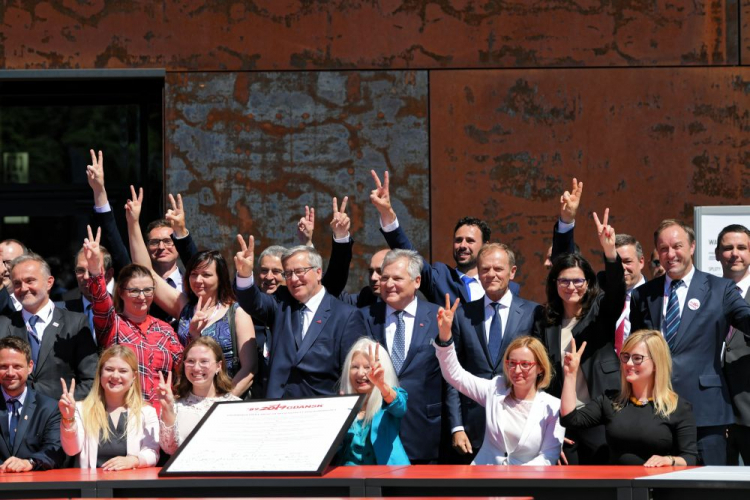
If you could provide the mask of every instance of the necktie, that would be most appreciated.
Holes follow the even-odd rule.
[[[615,334],[615,350],[618,357],[625,337],[625,329],[627,316],[622,314],[621,315],[621,319],[617,326]],[[626,295],[626,299],[624,305],[622,313],[623,313],[627,310],[630,298],[629,295]]]
[[[167,277],[165,281],[173,288],[177,289],[177,286],[174,280],[170,277]]]
[[[12,449],[14,444],[19,419],[19,415],[18,411],[19,409],[20,403],[16,398],[11,398],[6,402],[11,415],[10,419],[9,432],[9,442]]]
[[[305,314],[308,309],[306,305],[302,305],[299,311],[300,319],[299,317],[300,327],[300,337],[303,341],[306,334],[305,323]]]
[[[403,318],[404,312],[402,311],[395,312],[397,322],[396,323],[396,331],[394,336],[391,356],[394,367],[397,374],[401,371],[402,366],[405,359],[405,323]]]
[[[475,280],[467,275],[463,275],[462,277],[461,275],[461,280],[463,283],[465,288],[468,301],[471,301],[471,294],[470,283]]]
[[[677,289],[683,284],[683,280],[676,280],[671,283],[665,319],[664,337],[670,348],[673,349],[676,335],[679,328],[680,320],[680,314],[679,301],[677,295]]]
[[[38,335],[36,328],[36,325],[40,318],[36,315],[34,315],[29,318],[28,324],[29,326],[29,335],[28,335],[32,353],[32,359],[34,363],[34,368],[36,368],[40,347],[40,343]]]
[[[500,315],[500,304],[496,302],[489,304],[494,308],[494,313],[490,324],[488,348],[493,366],[497,365],[497,361],[503,354],[499,352],[502,342],[502,337],[503,333],[502,328],[502,323]]]
[[[85,311],[84,311],[88,319],[88,323],[94,340],[95,345],[97,342],[96,334],[93,322],[93,315],[92,304],[90,303],[86,306]]]

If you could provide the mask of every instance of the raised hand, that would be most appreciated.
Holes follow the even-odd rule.
[[[125,207],[127,221],[133,223],[138,223],[141,211],[143,199],[143,187],[139,188],[137,196],[135,189],[133,185],[130,186],[131,194],[131,198],[127,201]]]
[[[451,329],[454,316],[458,306],[460,299],[456,299],[452,307],[450,304],[450,296],[447,292],[445,295],[445,307],[440,307],[437,315],[437,319],[439,330],[439,337],[442,342],[448,342],[452,337]]]
[[[98,153],[98,159],[94,150],[90,149],[91,161],[91,165],[87,165],[86,170],[88,183],[94,192],[104,190],[104,186],[103,155],[101,149]]]
[[[600,221],[596,212],[592,213],[596,226],[599,240],[605,255],[609,261],[615,261],[617,257],[616,248],[616,236],[614,228],[608,224],[609,216],[609,208],[606,208],[603,217],[603,221]]]
[[[564,358],[564,365],[563,367],[564,375],[573,375],[577,374],[580,364],[581,358],[588,342],[584,341],[580,349],[576,349],[576,343],[574,337],[571,340],[571,352],[566,352]]]
[[[70,390],[67,386],[65,379],[61,378],[62,392],[58,405],[61,416],[65,419],[72,419],[75,415],[75,405],[76,403],[74,395],[75,383],[75,379],[71,380]]]
[[[212,298],[206,298],[205,303],[202,303],[203,297],[199,296],[194,312],[189,324],[189,333],[192,339],[200,337],[203,330],[207,325],[210,319],[209,311],[212,304]]]
[[[376,188],[370,192],[370,200],[379,212],[382,224],[385,226],[391,223],[396,219],[396,215],[392,208],[389,189],[389,172],[385,170],[383,184],[374,170],[371,170],[371,174],[375,183]]]
[[[235,254],[234,259],[236,271],[238,276],[244,278],[252,277],[254,264],[254,237],[249,235],[247,245],[242,236],[238,233],[237,238],[241,249]]]
[[[305,205],[305,215],[299,220],[297,228],[297,235],[301,245],[312,246],[312,239],[314,231],[315,215],[315,209]]]
[[[372,344],[368,346],[368,361],[370,366],[370,370],[366,375],[368,379],[375,386],[379,388],[383,387],[385,384],[385,373],[379,358],[379,344],[375,344],[374,349]]]
[[[577,211],[579,206],[583,188],[583,182],[578,182],[576,178],[573,178],[572,183],[571,190],[564,192],[560,199],[561,208],[560,213],[560,219],[566,223],[572,223],[575,219]]]
[[[162,372],[160,370],[159,375],[159,383],[157,387],[156,396],[162,403],[162,407],[168,407],[170,411],[173,407],[175,400],[172,388],[172,371],[168,372],[166,381]]]
[[[351,223],[350,219],[345,212],[348,199],[346,195],[343,200],[340,208],[338,207],[337,198],[333,197],[333,216],[330,224],[335,239],[342,239],[348,236],[349,234]]]
[[[95,238],[92,232],[91,226],[87,224],[87,232],[88,236],[84,240],[83,249],[84,255],[87,261],[87,266],[90,276],[98,276],[104,272],[103,259],[100,246],[101,228],[98,228]]]
[[[169,221],[173,229],[175,236],[181,238],[187,236],[188,232],[186,228],[185,213],[183,207],[183,202],[180,194],[178,194],[176,198],[171,194],[168,195],[171,209],[168,209],[165,215],[165,219]]]

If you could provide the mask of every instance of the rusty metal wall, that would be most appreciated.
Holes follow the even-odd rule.
[[[543,301],[544,257],[559,208],[559,197],[574,175],[584,182],[584,197],[577,223],[577,240],[585,256],[600,267],[601,259],[591,213],[610,207],[614,229],[637,236],[649,254],[653,247],[651,234],[661,219],[675,216],[692,223],[693,205],[747,204],[750,188],[750,68],[665,68],[632,70],[610,69],[471,71],[433,71],[430,75],[431,129],[432,247],[434,259],[450,262],[453,225],[459,216],[472,214],[489,220],[496,238],[508,244],[518,253],[519,281],[524,285],[523,296]]]
[[[738,0],[677,0],[635,1],[582,0],[349,0],[309,1],[249,0],[228,2],[223,0],[168,0],[160,2],[130,0],[81,2],[62,0],[36,1],[12,0],[3,1],[0,63],[4,69],[163,67],[171,71],[354,69],[552,67],[668,65],[718,65],[738,63]]]
[[[368,199],[372,184],[370,169],[387,170],[407,181],[394,190],[400,219],[410,227],[414,243],[428,258],[429,182],[427,73],[422,71],[342,72],[230,73],[169,73],[167,81],[167,186],[171,193],[183,193],[189,225],[200,246],[223,249],[227,258],[237,251],[236,233],[256,235],[259,250],[271,244],[296,244],[296,225],[307,204],[316,208],[315,245],[327,259],[331,242],[332,197],[350,196],[347,211],[352,219],[356,255],[349,284],[354,291],[365,284],[369,258],[364,257],[384,246],[376,211]]]
[[[739,31],[738,36],[741,56],[740,59],[740,63],[745,66],[750,65],[750,0],[740,0],[741,4],[740,5],[738,27]]]

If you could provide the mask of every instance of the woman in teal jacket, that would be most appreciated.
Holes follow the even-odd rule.
[[[398,379],[387,351],[380,348],[380,344],[368,338],[362,338],[353,345],[346,358],[340,383],[342,392],[348,394],[367,394],[366,398],[361,410],[349,429],[338,455],[338,463],[342,465],[409,465],[410,463],[399,437],[400,422],[407,409],[407,393],[398,386]]]

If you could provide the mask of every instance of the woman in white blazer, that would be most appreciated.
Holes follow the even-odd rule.
[[[560,455],[565,432],[560,423],[560,400],[544,392],[551,379],[551,367],[545,347],[537,339],[527,336],[518,337],[511,342],[503,356],[503,375],[490,380],[474,376],[461,367],[456,354],[451,331],[453,316],[458,304],[458,299],[452,307],[446,294],[446,308],[440,308],[438,315],[439,337],[435,347],[443,377],[460,392],[486,408],[486,427],[484,441],[472,464],[477,465],[551,465],[556,463]]]
[[[104,470],[123,470],[156,465],[159,455],[159,422],[155,409],[144,402],[139,381],[137,358],[130,348],[120,345],[113,345],[104,351],[100,358],[91,392],[81,403],[74,400],[75,381],[67,388],[65,381],[61,379],[63,392],[59,404],[61,415],[61,440],[64,451],[70,456],[79,455],[78,460],[81,469],[91,469],[100,467]]]

